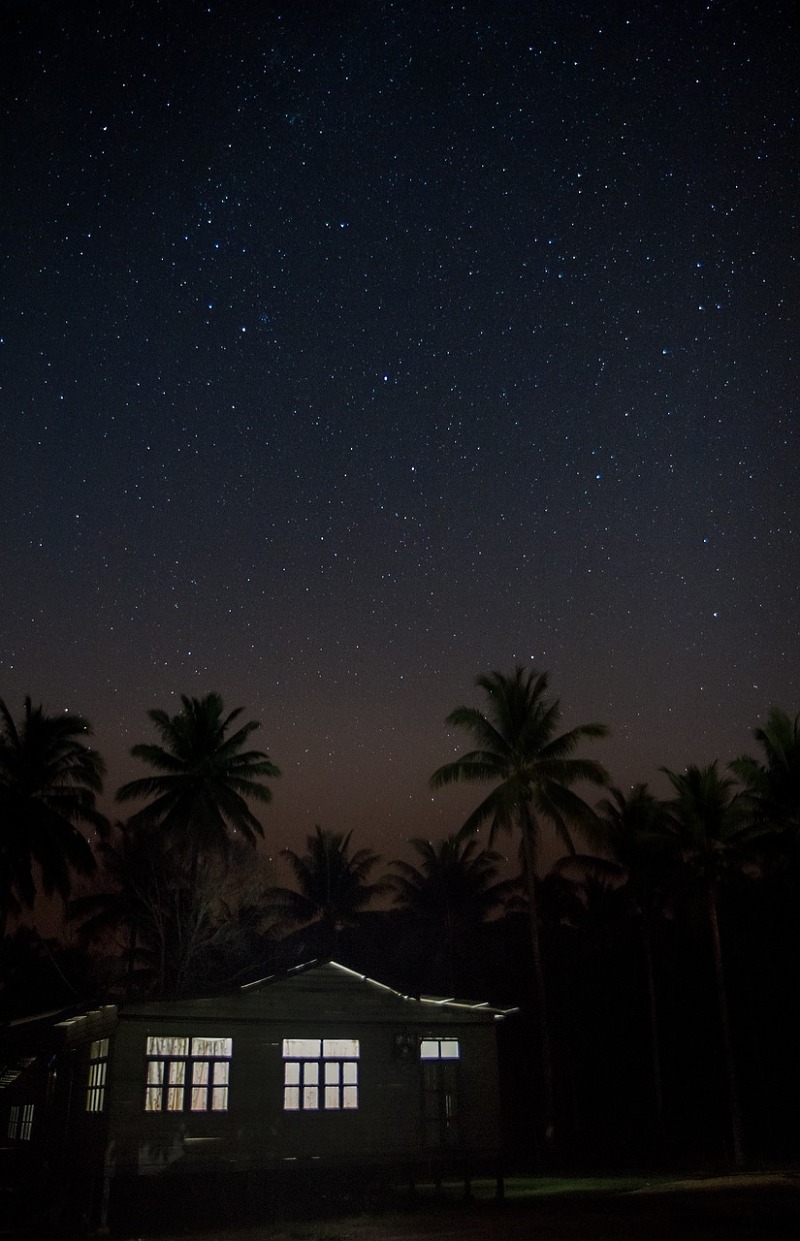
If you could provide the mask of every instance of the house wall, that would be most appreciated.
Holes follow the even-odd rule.
[[[116,1201],[123,1216],[134,1201],[155,1200],[157,1184],[170,1201],[178,1178],[192,1178],[192,1196],[237,1200],[241,1192],[286,1183],[286,1172],[386,1167],[398,1170],[444,1167],[460,1172],[498,1161],[500,1150],[499,1097],[494,1016],[480,1009],[409,1000],[338,967],[324,966],[223,998],[115,1005],[58,1022],[44,1021],[33,1069],[3,1094],[2,1124],[12,1101],[36,1103],[32,1141],[15,1143],[11,1152],[17,1182],[23,1163],[35,1196],[48,1201],[49,1218],[105,1222]],[[232,1039],[228,1105],[225,1111],[148,1111],[145,1107],[147,1039],[150,1034]],[[285,1111],[283,1039],[359,1039],[358,1105],[355,1109]],[[422,1038],[458,1039],[461,1058],[447,1067],[448,1089],[458,1089],[446,1143],[432,1138],[419,1047]],[[87,1110],[88,1067],[93,1042],[108,1038],[104,1099],[100,1111]],[[31,1032],[22,1033],[19,1046],[31,1048]]]
[[[387,1163],[426,1159],[438,1152],[431,1147],[423,1116],[423,1076],[418,1053],[419,1040],[426,1035],[457,1037],[462,1054],[454,1069],[458,1087],[457,1131],[449,1151],[484,1159],[499,1154],[500,1124],[494,1019],[485,1011],[420,1004],[353,977],[315,970],[284,982],[225,1000],[134,1006],[121,1014],[110,1067],[109,1114],[116,1168],[145,1176],[179,1169],[189,1171],[220,1164],[241,1170],[298,1164]],[[145,1112],[145,1042],[149,1034],[233,1038],[228,1110],[224,1112]],[[283,1105],[284,1065],[281,1046],[284,1038],[356,1038],[360,1041],[358,1109],[285,1112]],[[397,1052],[401,1040],[414,1047],[410,1055]]]

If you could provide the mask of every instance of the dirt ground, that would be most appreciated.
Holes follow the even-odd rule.
[[[429,1203],[424,1208],[318,1219],[267,1222],[238,1228],[147,1234],[147,1241],[250,1241],[635,1241],[768,1241],[800,1238],[800,1173],[677,1183],[668,1187],[609,1193],[564,1194],[546,1197],[511,1198],[505,1202]]]

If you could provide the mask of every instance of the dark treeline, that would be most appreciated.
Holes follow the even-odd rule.
[[[134,997],[216,992],[316,957],[333,957],[406,993],[444,995],[518,1009],[499,1028],[511,1164],[571,1167],[743,1164],[797,1156],[800,1081],[800,719],[775,708],[754,735],[753,754],[666,774],[672,795],[661,800],[642,785],[623,791],[584,749],[607,731],[598,723],[559,732],[560,706],[543,674],[519,669],[478,678],[481,706],[456,708],[446,720],[472,747],[430,777],[434,789],[462,780],[476,783],[476,809],[450,837],[437,841],[412,838],[407,858],[384,859],[350,834],[317,827],[301,852],[283,851],[291,883],[284,887],[256,845],[265,830],[254,809],[267,804],[280,769],[252,741],[258,725],[225,708],[219,695],[183,699],[179,713],[149,712],[156,739],[133,747],[147,773],[117,790],[117,801],[133,813],[112,823],[96,811],[105,771],[85,718],[47,714],[27,700],[18,719],[0,700],[0,1018]],[[64,934],[44,939],[29,916],[39,898],[63,902]],[[537,851],[545,831],[561,839],[565,856],[541,875]],[[495,846],[500,833],[509,833],[520,872],[513,876]]]

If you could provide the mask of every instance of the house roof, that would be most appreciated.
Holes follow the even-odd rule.
[[[69,1042],[83,1042],[107,1036],[120,1020],[155,1020],[219,1022],[283,1021],[345,1023],[355,1020],[375,1024],[388,1021],[430,1026],[483,1024],[497,1020],[518,1010],[493,1008],[488,1003],[461,1001],[451,997],[411,997],[333,960],[313,960],[285,971],[250,982],[232,991],[209,997],[126,1001],[81,1011],[58,1011],[17,1023],[15,1045],[21,1046],[23,1033],[58,1036]],[[13,1071],[15,1057],[11,1055],[6,1066]]]
[[[506,1009],[493,1008],[485,1001],[472,1001],[458,1000],[454,997],[419,996],[415,997],[403,993],[366,975],[353,970],[333,960],[314,960],[298,966],[281,974],[272,975],[243,985],[240,990],[245,992],[289,981],[293,976],[306,973],[313,970],[321,977],[327,977],[332,981],[340,982],[344,977],[376,989],[383,994],[392,996],[406,1003],[425,1005],[433,1005],[440,1008],[485,1012],[499,1018],[517,1010],[512,1008]]]
[[[120,1005],[120,1015],[131,1019],[169,1016],[176,1019],[285,1020],[287,1016],[301,1020],[351,1020],[378,1021],[390,1019],[418,1021],[434,1025],[457,1022],[463,1024],[496,1020],[516,1010],[491,1008],[487,1003],[466,1002],[446,997],[413,998],[333,960],[313,960],[284,972],[251,981],[232,992],[205,998],[141,1001]]]

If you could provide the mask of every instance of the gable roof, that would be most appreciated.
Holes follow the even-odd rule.
[[[350,1020],[377,1021],[393,1019],[433,1024],[454,1023],[465,1024],[492,1021],[514,1011],[492,1008],[486,1003],[471,1003],[443,997],[409,997],[378,981],[331,960],[313,960],[284,972],[253,981],[223,995],[193,999],[137,1001],[120,1005],[120,1014],[130,1018],[170,1017],[177,1019],[246,1021],[251,1020]]]

